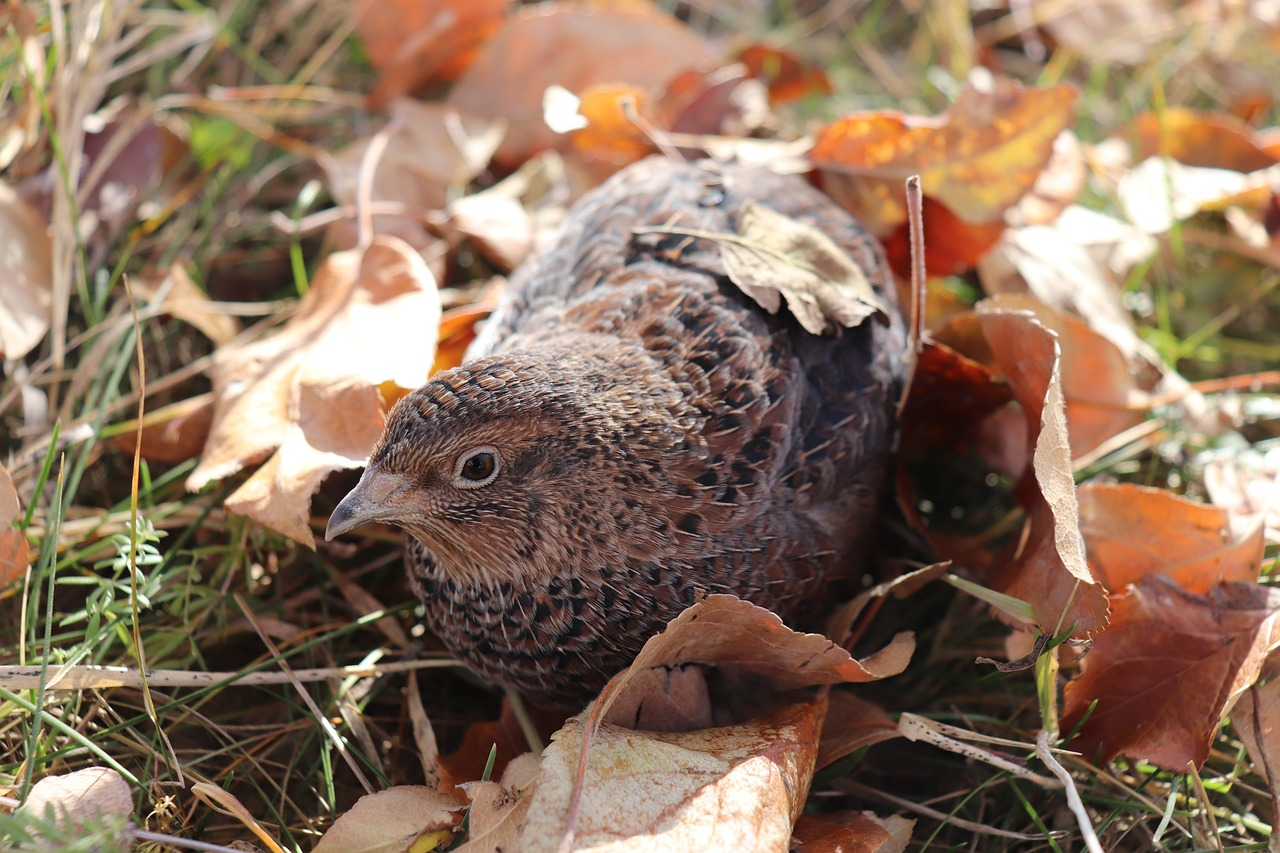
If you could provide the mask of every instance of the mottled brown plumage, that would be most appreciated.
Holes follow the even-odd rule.
[[[833,336],[811,336],[785,311],[769,316],[728,280],[715,239],[632,232],[641,225],[733,233],[745,205],[752,200],[820,228],[864,270],[888,306],[896,303],[878,246],[848,215],[801,179],[742,168],[651,159],[627,169],[587,197],[571,213],[553,246],[514,273],[506,298],[461,367],[441,373],[395,406],[360,484],[334,511],[329,536],[374,519],[398,524],[409,533],[408,569],[431,626],[452,651],[485,679],[549,704],[586,701],[674,616],[704,593],[731,592],[773,610],[795,627],[810,628],[859,575],[877,517],[902,369],[903,329],[895,309],[888,324],[871,321]]]

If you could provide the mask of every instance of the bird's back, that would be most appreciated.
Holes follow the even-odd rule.
[[[659,585],[676,587],[681,594],[655,618],[667,619],[699,592],[734,591],[806,627],[842,584],[858,575],[875,523],[893,433],[892,412],[901,384],[904,337],[891,278],[877,244],[854,219],[802,179],[734,165],[678,163],[654,157],[615,176],[573,210],[554,246],[515,273],[505,301],[470,356],[547,350],[617,353],[618,383],[670,388],[669,416],[680,423],[680,437],[663,457],[674,489],[666,506],[676,533]],[[864,272],[889,310],[887,324],[870,318],[858,327],[823,336],[807,333],[787,310],[769,315],[728,279],[717,239],[691,233],[736,234],[746,205],[755,202],[823,231]]]

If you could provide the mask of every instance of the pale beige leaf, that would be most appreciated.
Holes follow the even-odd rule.
[[[740,725],[683,733],[640,732],[606,725],[595,733],[589,753],[581,806],[574,832],[574,848],[616,852],[642,851],[733,850],[742,853],[785,850],[809,786],[821,714],[811,702],[788,705],[771,716]],[[567,722],[543,753],[537,778],[518,792],[513,803],[511,788],[477,790],[476,795],[504,807],[472,812],[473,840],[460,849],[469,853],[492,850],[557,851],[564,836],[577,773],[585,717],[579,716]],[[501,823],[489,823],[490,813]]]
[[[1192,167],[1158,157],[1151,157],[1136,166],[1121,178],[1116,191],[1120,205],[1130,222],[1146,233],[1156,235],[1168,232],[1175,222],[1187,219],[1211,203],[1237,194],[1250,187],[1250,179],[1245,174],[1223,169]]]
[[[46,223],[36,211],[6,184],[0,183],[0,316],[0,356],[9,359],[20,359],[36,346],[48,331],[51,315],[52,271],[52,246]]]
[[[43,778],[35,784],[21,807],[23,811],[42,819],[51,812],[58,826],[64,831],[71,832],[75,827],[114,818],[123,823],[133,812],[133,803],[128,783],[116,770],[104,767],[90,767],[75,772]]]
[[[158,281],[142,279],[132,284],[135,296],[151,299],[163,294],[163,307],[171,315],[193,326],[217,345],[229,344],[238,331],[238,324],[234,318],[218,311],[207,295],[192,279],[182,266],[174,266]]]
[[[437,848],[430,841],[443,840],[452,834],[457,818],[456,814],[465,804],[454,797],[425,786],[398,786],[361,797],[352,808],[337,819],[313,849],[313,853],[399,853],[413,849],[433,850]]]
[[[740,219],[737,239],[720,239],[720,244],[726,271],[731,279],[766,311],[776,314],[784,297],[787,306],[804,328],[814,335],[857,326],[869,317],[887,318],[887,310],[876,294],[864,271],[824,234],[813,226],[783,215],[765,206],[752,202],[747,205]]]
[[[309,546],[314,542],[308,526],[308,499],[328,472],[361,466],[380,432],[385,412],[379,388],[387,383],[407,391],[425,383],[433,360],[441,309],[435,283],[419,255],[396,238],[380,237],[367,250],[336,253],[325,262],[295,315],[279,334],[243,347],[225,346],[216,353],[212,372],[216,399],[214,422],[202,459],[186,483],[192,491],[232,474],[278,450],[272,460],[228,500],[228,506]]]

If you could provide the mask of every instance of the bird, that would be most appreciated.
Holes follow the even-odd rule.
[[[895,436],[894,409],[902,389],[906,336],[883,251],[856,219],[799,175],[710,160],[684,162],[658,156],[628,166],[578,201],[547,248],[513,271],[504,296],[459,367],[439,372],[394,404],[359,482],[331,513],[327,540],[370,522],[390,523],[406,531],[406,569],[429,626],[451,652],[485,682],[517,691],[532,703],[552,708],[584,705],[672,619],[708,594],[729,593],[771,610],[793,628],[814,630],[825,613],[859,586],[877,532]],[[884,309],[878,320],[815,335],[785,308],[768,311],[730,278],[717,234],[733,234],[752,204],[820,231],[865,275]]]

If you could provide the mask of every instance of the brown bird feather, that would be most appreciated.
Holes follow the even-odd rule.
[[[880,247],[850,216],[800,178],[737,166],[675,163],[656,157],[626,169],[577,204],[551,247],[515,272],[503,303],[459,368],[442,372],[395,405],[360,483],[333,512],[328,538],[371,520],[395,523],[409,533],[407,568],[433,631],[484,680],[514,688],[534,700],[559,705],[585,701],[630,661],[646,640],[701,595],[728,591],[775,611],[794,627],[808,628],[857,581],[876,526],[902,374],[904,330]],[[686,236],[691,231],[731,234],[751,201],[821,230],[866,274],[888,315],[824,337],[805,332],[787,310],[769,315],[729,280],[716,238]]]

